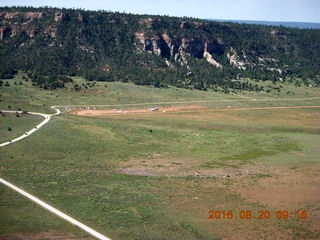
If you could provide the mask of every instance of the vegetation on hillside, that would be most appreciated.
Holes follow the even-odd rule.
[[[26,72],[26,78],[32,80],[34,85],[46,88],[60,88],[72,79],[64,76],[82,76],[89,80],[132,82],[139,85],[153,85],[157,87],[164,87],[168,85],[205,90],[209,88],[226,92],[230,89],[261,90],[257,85],[238,79],[249,78],[257,80],[290,81],[299,77],[305,85],[319,86],[320,82],[319,72],[320,54],[320,29],[302,29],[217,22],[197,19],[126,14],[101,11],[94,11],[48,8],[10,7],[12,8],[0,8],[0,53],[1,59],[0,78],[11,78],[20,70]]]

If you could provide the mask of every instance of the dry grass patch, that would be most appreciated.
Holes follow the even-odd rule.
[[[3,240],[92,240],[95,238],[87,237],[83,237],[75,236],[70,234],[60,233],[53,231],[47,231],[49,232],[35,233],[16,233],[12,234],[0,235],[0,239]]]

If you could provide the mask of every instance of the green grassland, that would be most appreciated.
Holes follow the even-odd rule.
[[[7,234],[10,235],[10,233],[28,233],[30,234],[39,232],[39,229],[45,229],[54,230],[58,232],[62,232],[66,234],[71,234],[76,233],[75,235],[78,237],[83,237],[87,235],[85,233],[79,232],[77,228],[66,224],[64,221],[53,215],[44,210],[38,206],[22,197],[17,193],[8,188],[3,185],[0,186],[1,203],[0,208],[1,216],[1,225],[0,227],[1,237],[3,237]]]
[[[232,209],[235,213],[245,209],[257,212],[262,209],[277,210],[274,206],[258,201],[250,201],[242,196],[236,189],[249,189],[260,181],[273,178],[273,172],[258,169],[260,165],[303,171],[319,163],[320,120],[320,110],[316,108],[306,109],[276,109],[261,111],[202,111],[139,115],[129,115],[98,117],[88,117],[66,114],[56,116],[45,126],[28,138],[0,149],[0,176],[24,189],[113,239],[217,239],[240,236],[250,239],[262,238],[275,239],[281,234],[294,239],[316,239],[320,237],[320,231],[313,225],[317,218],[318,204],[306,202],[294,207],[309,210],[310,216],[305,222],[295,218],[283,221],[273,218],[267,221],[255,220],[224,219],[208,221],[208,212],[212,209]],[[50,112],[51,105],[103,105],[158,102],[186,102],[185,105],[200,105],[219,108],[270,106],[319,105],[319,100],[292,100],[296,98],[320,97],[319,89],[313,88],[288,86],[294,95],[283,91],[266,93],[262,96],[247,92],[230,95],[214,92],[203,92],[171,88],[163,89],[132,85],[128,83],[99,83],[87,90],[73,91],[71,85],[66,89],[53,91],[34,88],[28,81],[24,83],[1,88],[0,109],[6,109],[10,105],[12,109],[21,109],[29,111]],[[72,234],[81,237],[86,235],[4,187],[0,185],[0,216],[0,238],[3,234],[42,232],[53,230]],[[17,132],[23,133],[39,123],[40,117],[27,116],[17,119],[14,115],[0,119],[1,142],[12,136],[7,129],[9,125]],[[284,102],[258,102],[262,99],[291,99]],[[221,169],[225,171],[215,176],[210,174]],[[224,102],[219,100],[247,100],[251,100]],[[244,169],[249,169],[251,174],[244,174]],[[80,84],[84,83],[82,79],[75,79]],[[204,100],[208,102],[191,102]]]
[[[46,90],[33,87],[31,82],[22,79],[23,74],[21,73],[14,79],[3,81],[9,83],[10,87],[1,86],[0,103],[0,109],[9,109],[16,110],[21,109],[30,111],[49,112],[52,105],[60,106],[73,105],[115,105],[115,107],[120,107],[126,104],[138,104],[136,107],[142,106],[137,103],[148,103],[149,106],[152,103],[167,102],[159,105],[169,106],[173,104],[178,105],[193,104],[224,108],[229,106],[234,107],[255,106],[274,105],[279,106],[284,105],[288,106],[293,105],[307,105],[318,104],[320,100],[294,100],[302,98],[319,98],[319,89],[306,86],[295,87],[295,86],[284,84],[275,85],[269,81],[257,83],[264,86],[266,90],[270,89],[270,92],[249,92],[243,91],[230,94],[225,94],[218,92],[210,91],[188,90],[171,87],[165,88],[155,88],[151,87],[134,85],[130,83],[110,82],[106,83],[102,82],[88,82],[81,78],[75,77],[73,83],[68,83],[64,89],[54,90]],[[81,90],[77,91],[73,90],[75,85],[81,86]],[[262,99],[265,100],[263,102],[257,101]]]

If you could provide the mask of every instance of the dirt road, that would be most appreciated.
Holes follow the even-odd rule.
[[[52,116],[58,115],[61,113],[59,109],[54,107],[51,107],[57,112],[54,114],[47,114],[35,112],[28,112],[28,114],[34,115],[38,115],[44,117],[44,120],[39,124],[32,129],[26,132],[26,133],[19,137],[1,144],[0,143],[0,147],[2,147],[20,141],[25,138],[29,136],[38,130],[50,121]],[[1,110],[1,112],[6,113],[17,113],[21,114],[23,112],[21,111],[15,111]]]
[[[263,110],[286,109],[303,109],[316,108],[320,108],[320,106],[285,106],[263,107],[241,108],[212,108],[201,106],[176,106],[178,107],[173,107],[159,108],[156,112],[146,108],[144,109],[135,109],[119,110],[115,109],[109,110],[93,110],[89,109],[74,111],[73,113],[77,115],[86,116],[97,116],[112,115],[135,114],[146,114],[165,113],[180,112],[178,113],[197,112],[202,112],[225,111],[242,111]]]
[[[109,240],[111,239],[107,237],[87,226],[71,217],[67,215],[36,197],[28,193],[9,182],[1,178],[0,177],[0,182],[10,188],[22,195],[26,197],[37,204],[68,222],[78,227],[97,239],[104,240]],[[29,114],[34,115],[38,115],[44,117],[44,120],[39,124],[31,130],[27,132],[23,135],[17,138],[7,142],[0,144],[0,148],[10,144],[15,143],[25,138],[30,136],[33,133],[38,130],[50,121],[52,116],[57,115],[61,113],[59,109],[54,106],[51,108],[55,109],[56,113],[54,114],[46,114],[35,112],[28,112]],[[16,113],[16,111],[10,111],[2,110],[2,112],[7,113]],[[17,113],[21,113],[23,112],[19,112]]]

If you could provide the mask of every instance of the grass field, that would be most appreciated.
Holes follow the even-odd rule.
[[[175,112],[156,114],[128,114],[90,117],[67,114],[56,116],[48,124],[27,139],[0,149],[0,176],[42,199],[113,239],[320,239],[320,166],[319,161],[320,123],[320,109],[280,109],[241,111],[229,109],[243,107],[320,105],[320,99],[294,100],[300,98],[320,98],[320,90],[315,88],[284,86],[285,90],[262,93],[262,97],[254,93],[245,92],[229,95],[213,92],[192,91],[172,88],[159,89],[120,83],[98,83],[95,87],[77,92],[71,91],[71,85],[65,90],[54,91],[36,89],[28,82],[1,88],[0,109],[20,109],[29,111],[50,112],[50,105],[103,105],[158,102],[171,102],[164,105],[199,105],[206,107],[186,112]],[[7,239],[26,235],[31,239],[41,234],[53,239],[53,234],[61,234],[60,239],[81,238],[91,239],[78,230],[21,197],[4,186],[0,186],[0,216],[0,238]],[[29,116],[17,118],[13,115],[0,119],[1,143],[19,132],[23,133],[39,122],[41,118]],[[229,220],[227,215],[218,219],[209,219],[210,211],[232,211],[233,217]],[[277,219],[284,210],[289,212],[288,218]],[[270,219],[257,219],[267,212],[271,213]],[[128,105],[101,107],[104,108],[129,108]],[[16,131],[8,131],[9,124]],[[279,100],[275,101],[258,101],[262,99]],[[80,79],[75,79],[79,84],[84,82]]]
[[[18,137],[22,135],[27,131],[31,129],[36,125],[40,123],[43,119],[42,117],[34,115],[25,114],[3,113],[4,114],[0,116],[0,135],[1,143],[4,142],[11,140]]]

